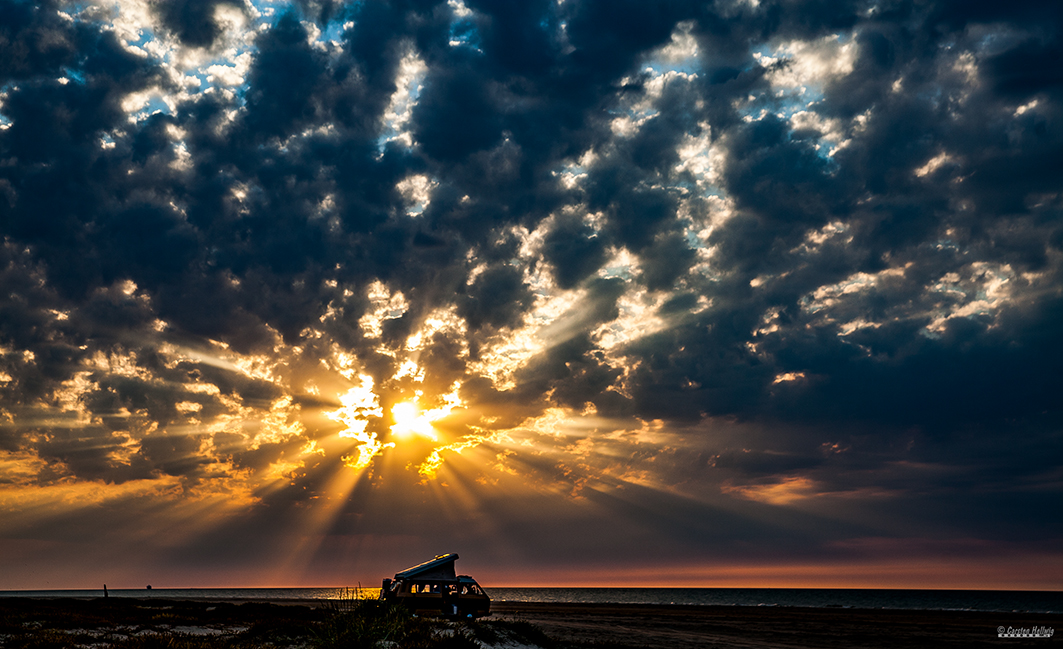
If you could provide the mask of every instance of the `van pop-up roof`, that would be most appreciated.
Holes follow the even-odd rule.
[[[454,564],[459,557],[455,552],[439,556],[434,559],[406,569],[395,574],[395,581],[402,580],[458,581]]]

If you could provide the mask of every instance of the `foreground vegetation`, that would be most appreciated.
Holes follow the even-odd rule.
[[[521,645],[553,648],[554,643],[534,626],[526,622],[494,620],[479,622],[448,622],[436,619],[414,617],[403,607],[372,600],[361,600],[350,610],[331,615],[314,630],[312,645],[315,649],[354,649],[384,647],[400,647],[404,649],[478,649],[500,645]]]
[[[97,600],[56,600],[18,599],[0,600],[0,649],[420,649],[481,649],[495,647],[520,647],[554,649],[558,645],[531,624],[520,620],[450,621],[412,616],[405,608],[373,600],[355,599],[342,600],[321,608],[253,603],[241,604],[147,600],[116,598]]]

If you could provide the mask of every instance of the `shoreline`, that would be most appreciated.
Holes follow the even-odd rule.
[[[1063,613],[1063,591],[1025,591],[910,589],[721,589],[561,588],[557,587],[513,588],[488,588],[493,603],[500,605],[544,604],[652,606],[661,605],[692,606],[801,608],[834,610],[969,611],[1005,613]],[[345,588],[196,588],[112,589],[108,591],[111,599],[141,599],[155,601],[264,602],[318,606],[329,601],[348,601],[352,599],[375,599],[379,589],[355,587]],[[106,597],[105,591],[93,589],[43,590],[28,591],[0,591],[0,600],[22,597],[40,599],[68,598],[81,600]]]

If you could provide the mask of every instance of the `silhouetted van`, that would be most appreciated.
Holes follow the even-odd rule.
[[[490,615],[490,599],[483,589],[473,578],[466,575],[456,575],[454,564],[459,557],[453,552],[396,573],[393,579],[383,579],[380,598],[385,601],[403,604],[417,615],[440,616],[450,618],[473,618]]]

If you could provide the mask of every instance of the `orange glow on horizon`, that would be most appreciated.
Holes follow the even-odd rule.
[[[909,562],[857,562],[838,564],[747,565],[643,568],[605,567],[585,570],[557,568],[529,571],[480,565],[465,566],[462,574],[472,574],[490,595],[493,588],[673,588],[856,589],[1062,591],[1060,577],[1063,573],[1063,556],[1052,556],[1033,562],[1029,558],[1006,560],[994,566],[980,560],[944,560],[933,558],[914,559]],[[172,575],[174,580],[155,578],[152,582],[155,588],[339,588],[357,586],[368,592],[376,589],[363,584],[378,584],[381,579],[404,567],[388,565],[370,573],[352,575],[346,581],[334,572],[307,572],[298,577],[275,571],[271,574],[252,575],[245,570],[229,575],[214,573]],[[112,588],[144,588],[135,578],[117,582]],[[63,584],[62,589],[98,588],[95,582]]]
[[[486,588],[495,587],[706,588],[802,588],[950,590],[1018,590],[1063,591],[1063,555],[1048,555],[1040,557],[1007,557],[989,562],[984,559],[935,557],[914,557],[910,560],[768,565],[748,565],[673,567],[611,568],[537,571],[535,576],[499,575],[487,571],[477,578]]]

